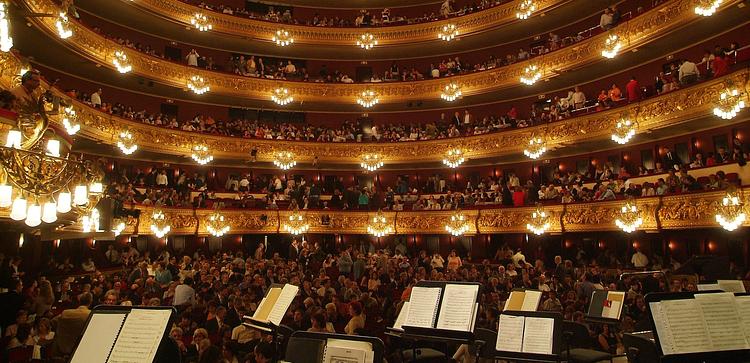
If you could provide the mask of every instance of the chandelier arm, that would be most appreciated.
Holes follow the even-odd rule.
[[[7,178],[11,183],[20,189],[38,196],[51,195],[65,188],[77,176],[83,176],[87,171],[86,165],[79,161],[55,157],[21,149],[14,149],[0,146],[1,164],[6,172]],[[52,169],[45,159],[64,164],[59,168]]]

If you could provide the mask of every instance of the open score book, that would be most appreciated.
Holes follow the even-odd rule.
[[[394,327],[398,329],[404,326],[473,332],[474,325],[478,308],[476,301],[480,285],[456,284],[446,284],[444,288],[438,287],[428,287],[416,286],[412,288],[410,302],[404,304]],[[405,317],[400,316],[406,311]]]
[[[287,284],[282,287],[272,287],[261,301],[257,309],[252,317],[253,320],[259,321],[270,322],[277,326],[280,325],[289,307],[299,291],[299,287],[291,284]]]

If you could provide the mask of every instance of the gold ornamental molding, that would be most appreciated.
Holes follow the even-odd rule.
[[[205,10],[178,0],[139,0],[134,2],[126,1],[167,19],[187,26],[191,25],[191,18],[199,12],[206,16],[208,23],[213,25],[213,31],[270,42],[277,30],[282,27],[293,34],[295,43],[305,43],[317,45],[330,45],[353,46],[357,38],[366,31],[374,35],[378,40],[379,46],[394,45],[437,40],[437,35],[444,25],[451,23],[457,25],[463,35],[485,31],[517,21],[516,13],[520,0],[513,1],[484,10],[466,15],[438,21],[418,24],[363,28],[320,27],[301,25],[295,25],[250,19]],[[537,0],[537,13],[548,11],[572,0]]]
[[[260,78],[239,76],[227,73],[205,70],[147,55],[131,49],[122,47],[74,21],[70,21],[74,34],[63,43],[83,56],[108,68],[115,69],[112,60],[116,51],[124,51],[131,63],[133,72],[170,86],[185,89],[189,78],[200,75],[210,86],[210,91],[218,94],[251,99],[269,100],[274,90],[279,87],[287,88],[297,101],[312,102],[354,104],[359,94],[367,88],[377,92],[380,103],[402,103],[410,100],[439,99],[445,85],[445,79],[433,79],[409,82],[354,84],[339,84],[274,80]],[[604,60],[601,53],[605,46],[606,32],[581,42],[530,60],[489,70],[451,77],[451,81],[461,85],[463,96],[482,94],[517,85],[524,69],[532,63],[542,69],[545,78],[592,63]],[[655,38],[663,36],[680,27],[700,18],[694,12],[692,0],[671,0],[631,20],[625,21],[610,32],[618,35],[623,45],[621,53],[643,45]],[[25,4],[31,12],[46,13],[55,12],[58,8],[51,0],[26,0]],[[36,18],[31,20],[35,22],[51,36],[57,38],[54,18]],[[726,1],[722,8],[728,7],[740,0]],[[149,1],[173,1],[169,0],[144,0]]]
[[[655,232],[667,230],[706,228],[721,228],[715,218],[725,192],[717,191],[657,197],[636,198],[636,202],[644,220],[638,231]],[[614,222],[625,200],[614,201],[547,205],[542,207],[550,217],[550,227],[546,233],[588,232],[593,231],[621,231]],[[536,207],[473,209],[463,211],[471,227],[466,235],[497,233],[528,233],[527,225]],[[303,211],[310,227],[307,233],[329,234],[367,234],[367,222],[376,212],[352,211]],[[230,229],[230,234],[260,234],[285,233],[280,223],[292,212],[287,210],[221,210]],[[394,234],[445,234],[445,225],[453,211],[384,211],[385,217],[394,224]],[[213,210],[207,209],[196,210],[179,208],[163,209],[171,227],[170,235],[209,235],[206,220]],[[140,220],[131,218],[128,222],[124,234],[149,234],[151,207],[141,207]],[[745,212],[750,215],[750,188],[746,187],[742,192]],[[750,221],[745,221],[744,227],[750,226]]]

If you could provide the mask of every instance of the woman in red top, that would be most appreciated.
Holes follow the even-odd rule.
[[[715,57],[712,63],[712,67],[713,73],[715,78],[720,77],[726,75],[729,71],[729,64],[724,54],[720,52],[716,52]]]

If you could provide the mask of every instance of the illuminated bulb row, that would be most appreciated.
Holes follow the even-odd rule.
[[[537,65],[530,65],[525,67],[522,74],[520,78],[520,82],[527,85],[532,85],[540,79],[542,75]]]
[[[128,131],[124,131],[119,134],[117,145],[120,150],[126,155],[130,155],[137,150],[138,146],[134,141],[132,134]]]
[[[98,194],[102,193],[103,187],[99,182],[92,184],[89,189],[84,185],[75,186],[73,196],[69,191],[65,191],[58,193],[56,201],[51,199],[40,205],[37,201],[33,204],[29,205],[27,199],[22,195],[12,198],[13,190],[12,186],[5,184],[0,185],[0,208],[11,208],[10,214],[10,218],[17,221],[24,220],[26,225],[30,227],[36,227],[42,223],[53,223],[57,221],[57,213],[64,214],[70,212],[73,206],[84,206],[89,203],[89,194]]]
[[[369,154],[362,157],[361,167],[370,172],[374,171],[378,169],[384,165],[383,161],[379,155],[371,155]]]
[[[202,13],[195,13],[193,17],[191,19],[191,24],[193,24],[195,28],[196,29],[202,32],[204,32],[212,29],[212,24],[210,24],[206,15]]]
[[[278,152],[274,156],[273,164],[279,168],[283,170],[287,170],[293,167],[298,163],[294,159],[294,155],[290,152]]]
[[[516,14],[518,19],[525,20],[529,18],[536,9],[536,5],[534,0],[522,0],[519,5],[519,9]]]
[[[274,102],[278,104],[283,106],[292,102],[293,102],[293,96],[292,96],[287,88],[276,88],[273,93],[271,97]]]
[[[461,88],[458,84],[454,83],[450,83],[444,87],[444,89],[441,94],[441,98],[448,102],[451,102],[461,97],[462,96],[462,92]]]
[[[438,34],[438,39],[444,40],[444,41],[448,42],[454,39],[458,34],[457,26],[454,24],[447,24],[443,26],[441,30]]]
[[[631,140],[635,136],[636,132],[636,128],[632,121],[628,120],[623,120],[618,122],[615,129],[615,133],[611,134],[611,139],[615,142],[619,144],[625,144]]]
[[[363,49],[368,50],[372,49],[372,48],[378,44],[378,42],[374,35],[370,33],[363,33],[357,41],[356,44]]]
[[[278,29],[272,39],[275,43],[277,45],[283,47],[291,44],[295,41],[294,40],[290,33],[286,30],[280,29],[279,31]]]
[[[713,15],[721,4],[722,4],[723,0],[702,0],[698,6],[696,6],[694,10],[697,15],[705,16],[707,17]]]
[[[209,91],[210,91],[210,87],[203,77],[197,75],[193,75],[187,83],[187,87],[196,94],[201,95]]]
[[[214,158],[206,145],[195,145],[191,155],[192,159],[196,161],[199,165],[204,165],[212,161]]]
[[[465,158],[463,156],[463,152],[459,149],[455,149],[447,151],[446,158],[443,159],[443,163],[447,166],[451,168],[456,168],[465,162]]]
[[[4,52],[8,52],[13,46],[13,39],[10,35],[10,23],[8,18],[7,9],[7,4],[4,2],[0,2],[0,51]]]
[[[123,51],[119,50],[115,52],[114,57],[112,61],[118,72],[122,74],[128,73],[132,70],[132,66],[129,61],[127,55]]]
[[[304,218],[299,212],[295,211],[288,218],[288,222],[284,223],[284,229],[289,233],[293,235],[297,235],[302,234],[309,230],[309,224],[304,222]]]
[[[529,148],[524,150],[524,155],[532,159],[537,159],[543,155],[547,150],[546,146],[542,138],[532,138],[529,142]]]
[[[357,99],[357,103],[363,107],[369,108],[379,103],[379,100],[377,92],[368,89],[363,91]]]
[[[728,90],[721,93],[720,98],[719,105],[714,108],[713,113],[717,116],[727,120],[736,117],[737,113],[742,110],[745,106],[745,102],[740,96],[739,92],[736,88],[730,91]]]

